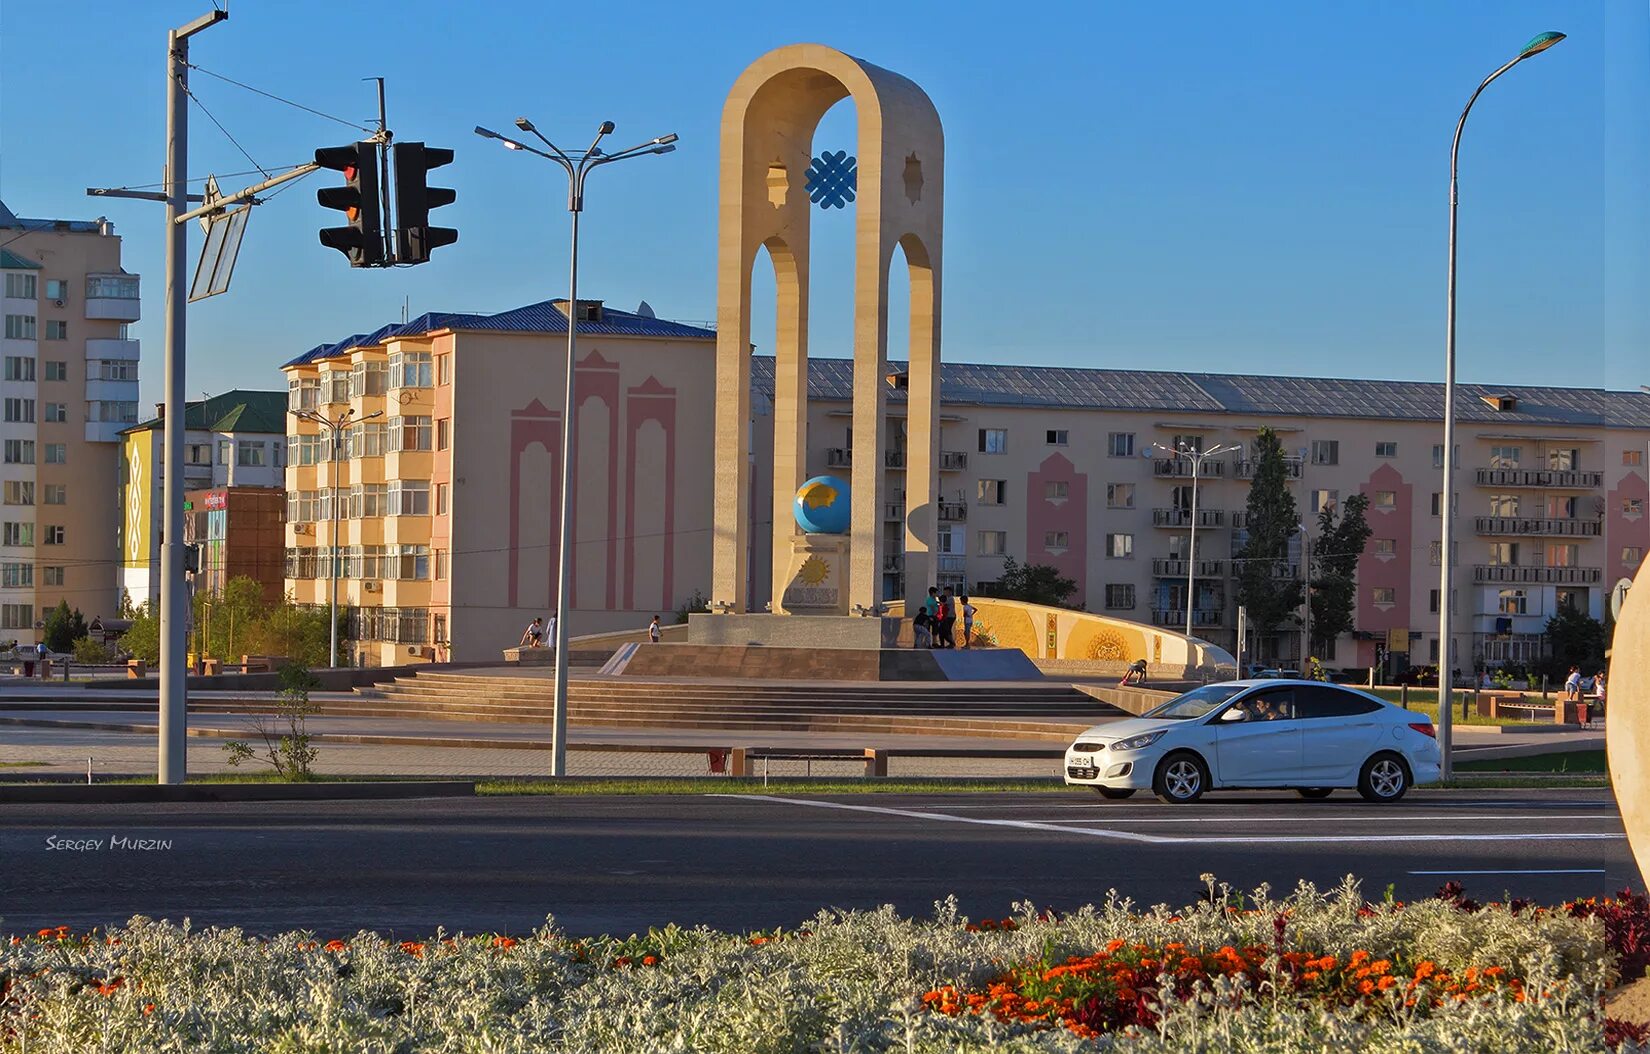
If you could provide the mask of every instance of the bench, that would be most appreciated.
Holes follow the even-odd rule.
[[[1596,705],[1590,700],[1577,701],[1529,699],[1519,693],[1498,693],[1482,695],[1479,702],[1479,714],[1494,719],[1519,716],[1535,721],[1551,720],[1555,724],[1587,724]]]

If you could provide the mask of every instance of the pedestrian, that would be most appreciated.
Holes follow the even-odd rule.
[[[1595,675],[1593,686],[1593,697],[1597,704],[1598,712],[1602,715],[1606,701],[1606,673],[1603,669]]]
[[[971,647],[971,638],[974,620],[977,611],[976,607],[971,604],[967,595],[959,596],[960,610],[963,621],[963,629],[964,647]]]
[[[660,643],[662,634],[662,627],[660,621],[660,616],[656,614],[652,619],[648,627],[648,633],[649,641],[655,644]]]
[[[955,649],[954,626],[957,618],[956,605],[951,591],[947,589],[941,597],[938,619],[938,627],[939,647],[949,649]]]
[[[555,612],[551,612],[546,620],[545,626],[544,639],[547,645],[552,648],[555,648],[557,621],[557,616]]]
[[[1579,666],[1571,665],[1564,687],[1566,701],[1579,701],[1581,694],[1581,675]]]
[[[929,648],[933,647],[932,623],[924,607],[919,607],[913,619],[913,648]]]
[[[540,617],[535,616],[524,631],[518,647],[528,647],[535,648],[543,646],[545,633],[543,621]]]
[[[47,665],[48,649],[46,642],[42,641],[37,643],[36,649],[39,671],[39,676],[43,679],[48,677]]]
[[[927,596],[923,602],[923,607],[931,622],[937,620],[939,604],[938,588],[930,586],[927,592]]]

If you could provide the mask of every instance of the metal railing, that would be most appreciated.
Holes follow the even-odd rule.
[[[1156,508],[1152,509],[1154,526],[1177,528],[1191,526],[1192,516],[1189,508],[1175,508]],[[1199,509],[1196,520],[1198,528],[1211,528],[1225,526],[1227,511],[1219,509]]]
[[[1480,535],[1524,535],[1598,537],[1602,535],[1602,521],[1596,519],[1502,516],[1481,516],[1475,518],[1475,532]]]
[[[967,520],[967,504],[963,502],[948,502],[942,501],[938,503],[939,513],[940,522],[960,522]]]
[[[832,448],[826,450],[825,460],[827,468],[841,468],[852,467],[852,452],[850,448]]]
[[[1152,613],[1152,623],[1158,626],[1184,629],[1186,622],[1186,609],[1169,609],[1153,608]],[[1224,623],[1224,612],[1218,609],[1194,608],[1192,615],[1192,624],[1194,628],[1203,627],[1218,627]]]
[[[1153,558],[1152,563],[1152,574],[1157,577],[1185,578],[1189,570],[1188,561],[1182,558]],[[1225,577],[1226,562],[1222,560],[1197,560],[1196,565],[1195,576],[1208,578]]]
[[[966,556],[961,554],[937,554],[937,572],[941,574],[963,574],[966,570]]]
[[[1162,478],[1191,478],[1193,474],[1193,461],[1188,458],[1156,458],[1153,462],[1153,475]],[[1226,473],[1226,462],[1217,460],[1204,461],[1198,473],[1200,478],[1224,477]]]
[[[1238,460],[1235,466],[1235,476],[1240,479],[1252,479],[1258,463],[1252,459]],[[1299,458],[1285,458],[1284,463],[1286,479],[1298,479],[1302,476],[1303,464]]]
[[[904,450],[886,450],[884,454],[884,462],[886,468],[897,469],[903,469],[906,464],[906,454]]]
[[[1473,579],[1475,583],[1587,585],[1598,584],[1602,581],[1603,572],[1601,568],[1586,567],[1525,565],[1473,565]]]
[[[966,452],[960,451],[941,451],[939,461],[939,471],[944,472],[966,471],[968,464],[968,456]]]
[[[1482,486],[1547,487],[1570,489],[1590,489],[1600,487],[1603,482],[1603,473],[1598,471],[1546,469],[1492,468],[1476,469],[1476,484]]]

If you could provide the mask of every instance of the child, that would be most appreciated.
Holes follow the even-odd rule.
[[[970,647],[973,622],[977,609],[970,603],[967,595],[959,596],[960,609],[963,620],[964,647]]]
[[[649,625],[648,630],[649,641],[655,644],[660,643],[662,634],[662,629],[660,621],[660,616],[654,615]]]
[[[926,611],[920,608],[913,619],[913,639],[915,648],[932,648],[931,621]]]

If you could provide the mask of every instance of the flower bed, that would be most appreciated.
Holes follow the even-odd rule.
[[[1581,902],[1558,909],[1472,904],[1456,888],[1425,902],[1368,904],[1351,880],[1327,894],[1306,886],[1275,900],[1264,887],[1241,899],[1211,882],[1209,898],[1188,908],[1144,908],[1116,899],[1057,918],[1023,904],[1009,920],[969,921],[943,901],[930,919],[906,920],[891,911],[821,914],[799,931],[734,934],[672,927],[622,939],[568,937],[551,922],[529,935],[433,936],[418,942],[293,932],[262,940],[233,930],[198,930],[140,919],[108,934],[49,929],[0,941],[0,1051],[489,1051],[910,1051],[1589,1051],[1603,1049],[1606,1032],[1599,1001],[1625,964],[1643,968],[1646,906],[1642,898]],[[1629,1043],[1641,1033],[1616,1023],[1608,1037]]]

